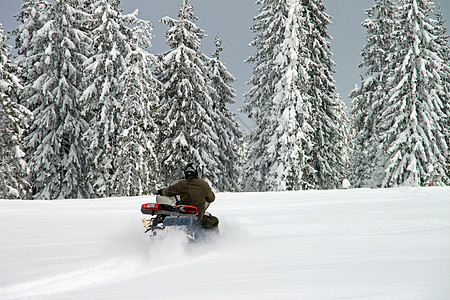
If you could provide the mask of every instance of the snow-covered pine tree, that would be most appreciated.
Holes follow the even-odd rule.
[[[26,199],[30,184],[26,181],[29,170],[24,158],[23,135],[26,129],[28,120],[31,118],[31,112],[23,106],[18,103],[18,96],[22,87],[17,76],[18,72],[16,66],[10,62],[10,46],[6,43],[7,37],[4,32],[2,24],[0,22],[0,199]]]
[[[359,67],[364,69],[361,74],[362,84],[350,93],[350,97],[353,98],[352,107],[350,112],[353,150],[350,169],[352,170],[350,180],[355,187],[375,187],[379,182],[379,178],[384,174],[384,169],[377,168],[375,162],[380,141],[378,131],[379,113],[387,94],[385,70],[387,66],[387,56],[393,49],[392,35],[398,24],[396,13],[398,8],[395,2],[391,0],[376,0],[374,5],[366,11],[367,18],[361,25],[366,28],[366,44],[363,48],[361,53],[362,61]]]
[[[342,178],[340,188],[342,187],[342,183],[344,179],[349,179],[350,175],[351,158],[353,151],[350,130],[350,121],[348,115],[349,110],[339,93],[336,94],[338,104],[337,111],[337,122],[340,129],[341,127],[341,137],[338,142],[337,149],[341,149],[342,169]]]
[[[245,61],[254,64],[253,70],[253,74],[248,83],[253,87],[244,95],[244,103],[242,111],[255,121],[255,125],[247,134],[248,146],[247,161],[244,166],[243,171],[243,176],[242,189],[246,191],[266,191],[273,188],[273,184],[267,182],[266,178],[269,171],[270,162],[275,160],[274,153],[271,154],[267,153],[267,145],[269,144],[273,130],[270,118],[272,109],[272,101],[275,90],[274,84],[280,76],[275,70],[273,61],[276,54],[275,47],[281,44],[284,39],[284,23],[288,12],[288,8],[285,1],[275,0],[259,0],[255,3],[260,5],[259,14],[254,19],[255,23],[251,28],[255,35],[254,40],[249,44],[256,48],[256,53]]]
[[[338,188],[345,176],[345,155],[340,143],[345,137],[345,130],[342,126],[341,99],[334,94],[336,89],[332,77],[334,64],[330,58],[331,54],[327,27],[330,22],[322,1],[262,0],[256,3],[261,4],[260,13],[255,19],[256,23],[252,28],[257,34],[252,44],[256,47],[256,54],[246,61],[256,63],[250,84],[254,85],[246,95],[243,110],[255,119],[256,125],[250,134],[249,159],[244,169],[244,177],[252,178],[246,182],[245,190],[273,190],[323,188]]]
[[[217,130],[218,122],[222,120],[218,113],[219,97],[211,82],[211,71],[208,65],[211,59],[199,51],[205,33],[194,23],[197,19],[189,0],[184,0],[178,14],[179,19],[164,17],[161,21],[169,26],[166,34],[167,42],[171,49],[160,55],[162,66],[157,78],[164,84],[164,92],[161,98],[161,107],[160,112],[164,117],[160,125],[162,147],[160,152],[161,174],[161,180],[167,183],[179,174],[186,162],[192,161],[198,163],[203,178],[211,183],[214,188],[225,188],[223,181],[224,174],[228,174],[229,170],[220,169],[223,164],[220,156],[222,155],[219,135],[221,131]],[[221,127],[229,124],[220,124]]]
[[[441,56],[443,60],[443,66],[441,78],[443,83],[443,89],[441,92],[441,96],[443,100],[444,106],[444,110],[446,117],[446,121],[442,122],[444,136],[446,137],[447,148],[447,160],[446,171],[447,175],[446,178],[449,179],[450,177],[450,114],[450,52],[449,37],[447,33],[447,28],[445,27],[445,23],[442,11],[439,6],[436,17],[438,24],[436,33],[437,37],[437,42],[441,47]],[[446,181],[445,184],[450,185],[450,181]]]
[[[227,104],[231,104],[235,102],[235,91],[231,84],[236,80],[232,74],[228,72],[227,68],[220,60],[220,52],[223,51],[222,42],[221,38],[217,36],[215,39],[216,52],[215,50],[209,63],[210,67],[211,81],[211,85],[214,91],[212,94],[214,104],[213,106],[219,119],[214,123],[218,138],[219,164],[218,169],[223,171],[222,176],[218,177],[216,182],[212,182],[218,191],[234,191],[238,189],[239,165],[239,157],[237,153],[239,148],[243,144],[242,134],[238,124],[235,119],[235,115],[228,109]]]
[[[39,83],[38,79],[44,72],[45,64],[41,63],[43,53],[45,52],[45,47],[50,43],[49,36],[41,35],[39,30],[46,24],[46,19],[49,15],[48,11],[51,5],[45,0],[25,0],[20,11],[15,17],[19,21],[20,25],[13,33],[16,37],[16,48],[18,55],[15,60],[15,63],[18,67],[23,88],[19,96],[19,103],[23,105],[33,112],[41,106],[43,93],[36,93],[36,89],[39,85],[34,84]],[[28,174],[28,181],[33,183],[37,174],[33,172]],[[29,149],[27,143],[24,143],[25,151],[29,155],[33,149]],[[31,189],[28,197],[32,197],[33,192]]]
[[[157,156],[156,152],[158,135],[158,129],[154,121],[155,113],[157,107],[160,84],[154,77],[150,68],[156,64],[156,57],[143,50],[141,47],[151,47],[151,26],[150,22],[139,19],[134,14],[126,16],[128,23],[137,25],[134,28],[135,35],[129,42],[133,47],[131,52],[125,57],[127,68],[119,79],[119,85],[123,93],[121,101],[119,132],[115,162],[117,169],[114,175],[114,195],[119,196],[135,196],[149,193],[156,188],[158,169]]]
[[[271,125],[267,130],[266,134],[270,135],[269,142],[265,148],[267,152],[266,158],[271,158],[266,163],[268,171],[265,181],[270,190],[298,190],[314,188],[314,175],[315,171],[311,164],[310,152],[313,145],[312,135],[310,98],[305,92],[305,82],[307,82],[307,71],[306,67],[308,63],[303,48],[306,37],[303,24],[303,9],[299,1],[285,1],[284,13],[279,21],[282,26],[279,30],[283,35],[283,40],[274,47],[272,66],[274,74],[279,74],[271,80],[274,91],[270,113],[266,115],[267,123]]]
[[[23,63],[33,69],[26,72],[32,75],[26,80],[25,84],[34,90],[34,95],[28,91],[29,98],[24,100],[30,103],[29,107],[33,109],[34,119],[26,138],[28,148],[29,162],[33,191],[33,199],[86,198],[88,194],[88,188],[83,177],[86,171],[85,159],[86,153],[81,140],[87,125],[80,115],[81,108],[79,100],[82,75],[82,67],[85,57],[89,40],[85,33],[80,29],[85,18],[84,13],[77,8],[81,6],[79,0],[58,0],[50,6],[42,20],[46,21],[42,28],[35,32],[30,41],[34,45],[28,53],[25,47],[22,53],[24,57]]]
[[[39,36],[38,32],[46,22],[45,18],[49,16],[47,13],[50,5],[46,0],[25,0],[20,11],[15,17],[20,23],[19,27],[12,32],[16,37],[16,47],[18,55],[14,62],[18,66],[23,84],[23,89],[20,98],[20,103],[24,105],[32,111],[40,105],[39,95],[35,93],[34,83],[40,75],[42,64],[39,63],[40,58],[39,54],[45,52],[45,47],[48,43],[47,37]]]
[[[336,91],[333,78],[334,70],[334,63],[331,58],[330,36],[327,28],[330,23],[331,25],[330,16],[325,13],[326,9],[322,0],[302,0],[302,5],[304,8],[303,19],[304,29],[307,33],[304,47],[308,50],[306,58],[308,62],[307,68],[308,78],[306,85],[306,92],[311,100],[312,127],[315,131],[314,138],[314,142],[311,154],[315,172],[316,188],[323,189],[339,188],[345,176],[346,156],[347,151],[340,147],[348,147],[341,142],[345,141],[346,127],[342,127],[341,120],[343,106],[341,102],[341,98],[335,95]]]
[[[258,16],[254,18],[255,24],[251,27],[252,31],[256,34],[254,40],[249,44],[256,48],[256,53],[244,62],[254,63],[253,74],[248,83],[252,85],[250,91],[245,94],[244,104],[241,110],[246,113],[252,118],[259,121],[266,113],[271,106],[272,96],[275,90],[272,84],[272,78],[276,77],[275,72],[271,72],[272,68],[274,49],[275,46],[281,44],[284,39],[284,35],[282,32],[282,26],[287,14],[286,5],[279,0],[257,0],[256,4],[260,5]]]
[[[91,0],[91,6],[92,22],[88,25],[93,38],[90,57],[85,63],[85,89],[81,97],[84,108],[83,114],[88,121],[89,127],[83,136],[89,153],[88,160],[89,168],[87,176],[89,181],[93,188],[93,197],[108,197],[114,194],[113,176],[118,172],[119,168],[115,159],[118,152],[118,138],[122,132],[120,126],[124,92],[121,77],[127,70],[127,56],[135,49],[134,32],[127,24],[127,18],[121,13],[120,0],[114,0],[110,3],[106,0]]]
[[[381,142],[379,149],[378,164],[384,168],[385,172],[384,176],[378,184],[382,187],[388,187],[405,185],[410,186],[418,186],[425,185],[429,177],[438,178],[433,184],[439,184],[447,179],[445,170],[447,147],[441,122],[445,121],[444,104],[440,92],[443,88],[442,76],[443,62],[441,51],[442,46],[437,42],[436,31],[437,21],[429,17],[433,9],[432,1],[426,0],[402,0],[400,10],[400,25],[394,34],[396,40],[395,51],[391,51],[388,59],[390,63],[388,67],[387,89],[390,91],[389,96],[384,102],[380,114],[382,120],[379,125]]]
[[[244,191],[245,183],[247,182],[247,178],[245,178],[244,170],[244,166],[248,159],[248,144],[245,138],[246,137],[245,133],[244,133],[241,139],[242,140],[239,144],[239,146],[237,150],[238,160],[238,173],[239,171],[238,178],[238,191]]]

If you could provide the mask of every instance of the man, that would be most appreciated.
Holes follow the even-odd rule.
[[[159,195],[170,197],[180,195],[180,200],[179,205],[192,205],[198,208],[198,220],[204,227],[209,228],[216,227],[219,221],[216,217],[210,216],[205,216],[206,202],[210,203],[215,200],[215,195],[207,182],[198,178],[198,168],[196,164],[192,163],[188,163],[184,169],[185,180],[182,180],[173,185],[158,191]]]

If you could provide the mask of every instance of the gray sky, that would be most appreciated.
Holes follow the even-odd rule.
[[[254,35],[249,28],[253,25],[253,19],[258,13],[258,7],[253,0],[191,0],[195,13],[199,18],[197,24],[208,35],[203,41],[202,52],[210,56],[214,50],[214,37],[219,34],[223,41],[224,50],[221,54],[221,59],[230,71],[237,79],[233,86],[236,90],[236,104],[229,106],[232,111],[238,113],[238,119],[244,129],[252,123],[242,114],[237,111],[242,105],[243,94],[251,87],[245,83],[251,78],[253,66],[243,61],[254,53],[255,49],[247,45],[253,40]],[[366,18],[365,11],[373,5],[374,0],[324,0],[327,13],[331,15],[333,24],[329,26],[329,32],[333,38],[331,42],[336,73],[334,77],[338,91],[349,107],[351,100],[347,97],[355,85],[360,83],[359,75],[361,71],[358,67],[361,60],[359,54],[365,42],[365,30],[360,24]],[[165,38],[165,31],[168,27],[158,21],[163,17],[168,16],[176,18],[182,1],[178,0],[122,0],[122,7],[127,14],[139,8],[139,18],[151,21],[155,27],[154,31],[153,46],[150,50],[154,55],[168,50]],[[7,32],[19,26],[13,16],[20,11],[21,0],[0,0],[0,21]],[[435,6],[441,6],[445,20],[450,20],[450,0],[434,0]],[[449,21],[445,24],[449,29]]]

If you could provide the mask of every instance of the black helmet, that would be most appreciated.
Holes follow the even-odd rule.
[[[185,178],[192,177],[198,177],[198,166],[194,163],[190,162],[192,163],[189,163],[185,166],[184,171]]]

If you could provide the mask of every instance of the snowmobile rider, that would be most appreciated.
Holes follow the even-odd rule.
[[[185,180],[182,180],[173,185],[163,189],[158,190],[158,195],[170,197],[180,195],[179,205],[192,205],[198,208],[198,222],[202,224],[205,227],[214,227],[218,224],[207,224],[211,221],[207,215],[205,218],[206,202],[210,203],[215,200],[215,195],[207,182],[198,178],[198,166],[194,163],[188,163],[183,170],[184,172]]]

